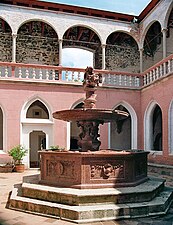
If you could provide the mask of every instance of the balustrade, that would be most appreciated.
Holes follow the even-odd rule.
[[[35,82],[43,81],[46,82],[57,82],[64,83],[75,84],[81,85],[83,80],[84,76],[85,69],[56,66],[39,65],[31,64],[14,63],[0,62],[0,79],[8,79],[24,81],[32,80]],[[120,72],[115,71],[99,70],[94,70],[95,73],[102,73],[102,86],[118,87],[127,88],[135,88],[135,89],[143,87],[141,86],[146,86],[162,78],[173,73],[173,55],[169,56],[144,72],[140,74],[136,73]]]

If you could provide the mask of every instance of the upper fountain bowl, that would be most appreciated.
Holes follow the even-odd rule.
[[[120,120],[127,118],[129,114],[126,112],[120,110],[102,109],[88,109],[83,108],[79,109],[74,109],[57,111],[53,113],[53,117],[56,119],[67,121],[86,121],[84,120],[91,121],[96,121],[109,122],[113,121]]]

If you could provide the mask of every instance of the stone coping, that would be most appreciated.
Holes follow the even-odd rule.
[[[110,195],[129,194],[147,193],[152,192],[159,187],[164,184],[165,180],[166,179],[163,179],[151,177],[145,182],[136,186],[137,187],[111,188],[101,188],[95,189],[93,192],[93,189],[83,189],[69,188],[55,187],[44,185],[43,185],[36,183],[37,175],[33,175],[31,180],[30,178],[27,183],[27,177],[24,178],[25,182],[23,182],[22,187],[23,188],[28,188],[37,190],[46,191],[65,194],[69,195],[84,196],[98,196],[102,195],[103,196]],[[33,183],[32,184],[32,180],[33,178],[35,182]]]

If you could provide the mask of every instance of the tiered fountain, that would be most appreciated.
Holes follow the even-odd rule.
[[[166,213],[172,201],[172,190],[164,188],[164,180],[150,179],[147,176],[147,152],[139,150],[124,150],[120,151],[104,149],[99,151],[102,137],[98,133],[100,124],[107,122],[125,119],[128,115],[127,113],[119,110],[97,109],[95,104],[96,100],[96,96],[95,92],[101,81],[101,75],[93,73],[93,68],[87,68],[85,73],[83,86],[86,93],[86,97],[83,109],[64,110],[53,113],[54,118],[66,121],[76,121],[80,129],[78,144],[79,146],[79,151],[40,151],[41,161],[41,176],[25,177],[22,185],[14,188],[10,199],[9,208],[16,209],[54,217],[79,223],[127,218],[141,217],[162,214]]]

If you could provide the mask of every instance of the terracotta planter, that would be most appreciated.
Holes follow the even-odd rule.
[[[24,164],[16,164],[15,167],[15,172],[20,172],[20,173],[24,172],[25,168]]]

